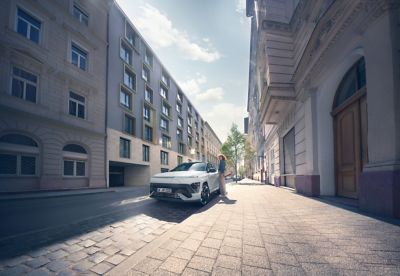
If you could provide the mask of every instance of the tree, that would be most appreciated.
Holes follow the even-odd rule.
[[[242,179],[243,178],[247,175],[245,175],[246,171],[245,166],[241,165],[239,168],[239,175]]]
[[[231,126],[230,132],[226,141],[223,145],[221,149],[222,153],[224,153],[228,159],[232,165],[234,169],[236,177],[237,175],[238,177],[238,163],[241,159],[243,153],[245,140],[244,135],[238,130],[238,126],[236,124],[232,124],[232,128]],[[237,178],[236,181],[237,183]]]
[[[247,139],[244,144],[244,158],[245,170],[247,173],[248,175],[250,172],[251,176],[252,178],[253,176],[252,167],[253,161],[256,155],[254,150],[251,145],[251,144]]]

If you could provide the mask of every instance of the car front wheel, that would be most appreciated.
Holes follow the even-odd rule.
[[[210,192],[209,188],[207,184],[204,184],[202,188],[201,195],[201,200],[200,202],[203,206],[207,204],[209,200],[210,196]]]

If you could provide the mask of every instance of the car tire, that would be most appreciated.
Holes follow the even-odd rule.
[[[200,202],[202,206],[204,206],[209,202],[210,196],[210,192],[209,188],[207,184],[203,184],[201,193],[201,197]]]

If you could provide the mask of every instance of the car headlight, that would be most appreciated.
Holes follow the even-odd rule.
[[[191,184],[192,189],[196,192],[198,192],[200,187],[200,182],[196,182]]]

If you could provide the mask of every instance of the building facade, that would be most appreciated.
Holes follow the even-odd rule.
[[[0,171],[0,192],[48,189],[61,189],[106,187],[105,164],[105,91],[107,42],[106,38],[108,1],[100,1],[96,4],[86,1],[43,1],[9,0],[0,3]]]
[[[216,167],[218,167],[218,155],[221,151],[222,143],[216,134],[211,127],[207,121],[205,124],[205,142],[206,140],[205,147],[205,159],[206,161],[211,163]]]
[[[247,15],[252,18],[249,90],[248,94],[249,134],[260,158],[256,163],[265,170],[266,182],[295,188],[298,192],[313,196],[326,195],[345,197],[357,200],[361,209],[381,214],[400,217],[400,107],[399,87],[400,83],[400,38],[399,34],[400,20],[400,2],[396,0],[317,1],[295,0],[247,0]]]
[[[74,0],[37,1],[19,0],[1,1],[0,58],[0,192],[86,188],[94,188],[127,185],[146,185],[153,174],[168,170],[180,163],[191,160],[206,160],[205,122],[181,90],[127,17],[113,0],[92,1]]]
[[[169,170],[183,162],[192,161],[206,161],[206,131],[211,129],[201,116],[153,51],[118,5],[114,4],[110,10],[109,21],[109,37],[107,115],[107,156],[109,180],[109,186],[116,186],[147,185],[152,175]]]

